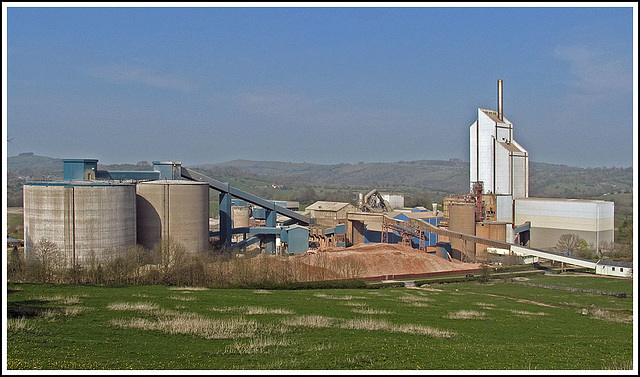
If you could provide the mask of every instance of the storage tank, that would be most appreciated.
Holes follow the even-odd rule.
[[[510,224],[502,222],[496,222],[484,221],[476,223],[476,236],[493,240],[504,242],[508,242],[507,238],[507,228],[511,228]],[[480,261],[488,261],[487,249],[489,246],[478,243],[476,246],[476,255]]]
[[[171,239],[183,245],[188,253],[196,253],[208,250],[209,242],[209,187],[207,183],[182,180],[159,180],[138,183],[136,187],[137,201],[137,229],[138,243],[150,249],[163,239]]]
[[[474,203],[451,203],[449,207],[449,229],[453,231],[470,235],[475,235],[476,226],[475,223],[475,213],[476,207]],[[475,257],[475,243],[461,240],[451,236],[451,249],[457,250],[473,260]]]
[[[136,203],[135,186],[130,184],[99,182],[66,181],[68,182],[44,182],[24,183],[23,191],[25,256],[29,257],[34,256],[35,246],[39,240],[46,239],[56,244],[67,267],[75,263],[83,264],[93,255],[99,260],[105,259],[109,251],[115,251],[136,245]]]

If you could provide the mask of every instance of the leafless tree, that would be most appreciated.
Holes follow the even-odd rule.
[[[47,282],[55,282],[54,279],[59,268],[65,265],[63,253],[55,243],[45,238],[42,238],[36,242],[33,249],[33,253],[30,254],[29,267],[34,276],[38,281]]]
[[[560,236],[556,244],[556,249],[560,252],[567,252],[570,256],[581,252],[589,252],[589,246],[586,240],[575,234],[566,233]]]

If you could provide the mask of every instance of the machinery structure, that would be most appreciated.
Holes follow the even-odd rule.
[[[364,212],[388,212],[392,211],[391,205],[389,203],[377,189],[374,189],[367,193],[364,197],[362,202],[360,206],[360,210]]]

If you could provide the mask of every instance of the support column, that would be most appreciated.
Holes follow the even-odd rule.
[[[277,213],[272,209],[266,209],[266,213],[265,226],[267,227],[271,227],[275,228],[277,224]],[[265,247],[265,251],[269,254],[273,254],[275,251],[275,242],[276,234],[272,235],[267,235],[265,242],[266,242]]]
[[[220,242],[221,248],[225,251],[229,249],[231,245],[232,228],[231,207],[231,196],[227,189],[227,192],[220,192],[219,197],[219,206],[220,228]],[[229,184],[226,182],[227,188],[229,188]]]

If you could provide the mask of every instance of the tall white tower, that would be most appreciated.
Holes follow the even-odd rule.
[[[499,195],[508,195],[514,198],[528,198],[529,184],[529,159],[528,152],[513,139],[513,125],[503,114],[503,80],[499,79],[498,84],[498,111],[478,108],[478,118],[470,127],[470,189],[472,189],[475,182],[481,181],[483,185],[483,194],[491,193]]]

